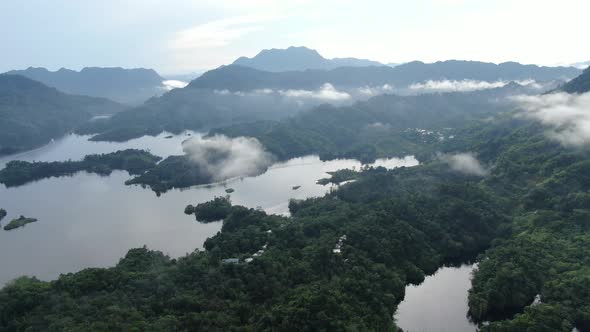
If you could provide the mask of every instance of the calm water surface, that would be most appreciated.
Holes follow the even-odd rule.
[[[400,304],[395,316],[398,326],[406,332],[476,332],[476,325],[469,321],[467,316],[468,308],[467,299],[468,291],[471,286],[471,274],[475,265],[464,265],[460,267],[442,267],[434,274],[425,278],[424,282],[419,285],[411,285],[406,287],[405,299]]]
[[[344,168],[361,167],[360,162],[353,160],[336,160],[322,163],[317,156],[308,156],[273,165],[267,172],[259,176],[239,179],[209,187],[202,186],[180,190],[171,190],[158,197],[149,189],[124,185],[124,181],[130,178],[128,172],[116,171],[107,177],[81,172],[70,177],[50,178],[9,189],[0,184],[0,206],[9,212],[3,223],[21,215],[38,218],[38,222],[9,232],[0,230],[0,285],[20,275],[30,275],[46,280],[57,278],[60,273],[73,272],[88,267],[113,266],[131,248],[143,246],[162,251],[175,258],[202,247],[204,240],[220,231],[221,223],[200,224],[194,218],[183,213],[185,205],[200,203],[225,194],[225,189],[232,187],[235,191],[231,195],[232,203],[254,208],[259,206],[270,213],[288,214],[288,199],[293,198],[301,199],[325,194],[331,187],[318,185],[314,181],[327,176],[326,172]],[[182,154],[181,142],[189,137],[186,133],[166,139],[167,133],[154,137],[147,136],[122,143],[94,142],[88,141],[86,136],[70,135],[37,150],[0,159],[0,167],[10,160],[45,161],[76,160],[93,153],[106,153],[129,148],[145,149],[162,157]],[[414,157],[379,160],[375,164],[387,167],[412,166],[419,164]],[[292,186],[302,186],[294,191]]]

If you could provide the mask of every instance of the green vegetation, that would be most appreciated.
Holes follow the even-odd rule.
[[[81,96],[68,95],[21,76],[2,74],[0,78],[0,155],[12,153],[30,149],[47,143],[66,134],[96,115],[110,114],[123,110],[123,106],[106,99]]]
[[[407,283],[418,283],[443,264],[469,260],[482,253],[469,298],[471,316],[477,319],[497,318],[488,328],[492,331],[551,330],[570,332],[573,326],[587,331],[588,317],[589,226],[590,190],[588,151],[567,149],[546,138],[542,127],[506,116],[460,131],[458,139],[447,142],[449,150],[477,152],[482,162],[494,165],[489,176],[483,179],[454,172],[444,162],[433,161],[416,167],[388,170],[380,167],[363,170],[354,182],[346,184],[326,197],[290,202],[291,218],[269,215],[263,212],[236,206],[232,207],[221,198],[201,205],[209,216],[220,206],[226,215],[221,232],[205,242],[205,250],[175,260],[146,249],[132,249],[116,267],[105,269],[87,269],[47,283],[31,279],[20,279],[0,291],[0,326],[21,329],[34,324],[59,330],[84,328],[89,330],[137,327],[141,329],[212,330],[395,330],[392,315]],[[332,254],[333,246],[344,233],[347,237],[340,256]],[[241,263],[251,257],[251,263],[221,264],[222,259],[239,258]],[[537,294],[541,296],[541,304],[530,305]],[[264,254],[252,256],[267,244]]]
[[[149,186],[152,190],[158,194],[165,192],[173,188],[183,188],[198,185],[211,183],[215,180],[212,175],[205,171],[196,163],[192,161],[185,155],[181,156],[170,156],[146,172],[125,182],[128,185],[138,184],[144,186]]]
[[[128,149],[107,154],[93,155],[86,155],[82,161],[48,162],[9,161],[4,169],[0,170],[0,182],[8,186],[18,186],[29,182],[51,177],[67,176],[82,171],[104,175],[108,175],[114,170],[125,170],[132,174],[140,174],[154,167],[161,158],[142,150]]]
[[[350,189],[324,197],[300,202],[292,209],[293,218],[268,215],[261,211],[234,206],[224,220],[221,232],[205,242],[205,250],[174,260],[147,249],[133,249],[115,267],[106,269],[87,269],[77,273],[62,275],[58,280],[47,283],[28,278],[15,281],[0,292],[0,325],[9,329],[20,329],[34,322],[40,328],[97,330],[119,328],[195,330],[331,330],[395,330],[392,313],[403,296],[406,283],[420,281],[444,262],[471,257],[486,247],[507,221],[492,197],[469,178],[449,172],[441,165],[434,167],[388,171],[383,168],[367,171],[362,180],[342,187]],[[434,191],[418,191],[404,195],[389,195],[407,180],[430,183]],[[221,264],[222,258],[249,258],[266,244],[266,251],[249,263]],[[340,256],[332,254],[333,245],[345,233],[348,237]],[[375,183],[381,184],[385,191],[374,191]],[[431,174],[440,174],[439,180],[431,181]]]
[[[190,204],[185,207],[184,213],[188,215],[193,214],[194,212],[195,207],[191,204]]]
[[[4,228],[5,231],[9,231],[18,228],[23,227],[27,224],[32,223],[37,221],[37,219],[33,218],[27,218],[21,215],[20,217],[12,220],[7,224]]]
[[[448,153],[470,152],[491,169],[487,177],[476,177],[454,170],[443,160],[428,157],[420,166],[388,170],[382,167],[363,169],[354,180],[323,197],[289,202],[291,217],[268,215],[263,211],[232,205],[222,197],[184,210],[202,215],[197,219],[207,221],[224,216],[221,232],[206,241],[203,250],[175,259],[145,248],[133,249],[114,267],[88,269],[60,276],[58,280],[45,282],[23,276],[0,290],[0,330],[92,330],[331,331],[397,331],[392,317],[408,283],[418,283],[443,265],[478,260],[469,299],[470,315],[477,321],[492,320],[482,331],[571,331],[574,327],[583,332],[590,330],[590,150],[583,148],[566,148],[546,136],[544,127],[512,114],[502,114],[453,131],[454,139],[434,140],[426,147]],[[234,133],[256,129],[257,136],[273,151],[283,151],[282,157],[316,151],[334,152],[333,156],[348,152],[345,143],[369,142],[376,148],[378,141],[360,140],[354,129],[375,121],[374,113],[350,111],[349,115],[321,107],[318,114],[304,115],[330,122],[312,122],[305,134],[285,127],[282,133],[274,123],[230,128]],[[331,251],[344,234],[346,238],[338,255]],[[452,118],[443,118],[430,122],[436,127],[451,122]],[[397,138],[394,131],[385,131],[380,139]],[[369,120],[356,121],[354,117],[368,114]],[[222,264],[227,258],[236,258],[236,264]],[[347,115],[349,122],[338,122]]]
[[[6,218],[7,213],[6,210],[0,208],[0,222],[5,216]]]
[[[185,208],[185,214],[195,214],[196,219],[201,222],[210,222],[224,220],[232,211],[232,207],[231,202],[229,196],[224,197],[216,197],[212,200],[207,202],[201,203],[195,206],[189,205]]]
[[[349,169],[344,169],[340,170],[331,172],[327,172],[331,177],[327,178],[318,179],[317,184],[326,185],[331,183],[336,184],[340,184],[344,182],[356,179],[359,175],[359,172]]]
[[[454,134],[453,128],[463,126],[465,122],[507,109],[508,105],[494,101],[493,98],[513,90],[509,86],[506,90],[482,91],[467,93],[453,93],[412,96],[381,95],[348,107],[321,106],[309,111],[303,112],[288,120],[280,122],[265,121],[252,123],[239,124],[213,130],[210,134],[223,134],[230,137],[245,136],[255,137],[264,145],[267,150],[282,160],[312,154],[318,154],[322,160],[342,158],[354,158],[367,163],[381,157],[403,156],[413,154],[424,160],[432,154],[435,146]]]

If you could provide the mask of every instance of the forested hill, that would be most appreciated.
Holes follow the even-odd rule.
[[[590,66],[579,76],[575,78],[568,82],[559,89],[563,91],[570,93],[584,93],[590,91]]]
[[[96,115],[112,114],[123,110],[125,106],[103,98],[70,95],[60,92],[54,88],[50,88],[39,82],[17,75],[8,75],[2,74],[0,78],[0,154],[15,152],[32,148],[48,142],[53,138],[57,138],[72,130],[77,126]]]
[[[141,106],[118,114],[107,120],[93,122],[81,129],[80,133],[99,133],[93,140],[114,141],[121,141],[145,135],[154,135],[163,131],[178,132],[186,129],[197,130],[205,130],[227,126],[244,124],[264,120],[281,121],[291,117],[296,119],[310,115],[296,115],[315,106],[319,102],[298,98],[284,98],[278,93],[264,93],[242,94],[200,89],[185,88],[173,90],[161,97],[153,99]],[[446,126],[452,126],[452,118],[460,122],[464,114],[468,119],[474,114],[501,108],[505,105],[497,100],[513,94],[529,94],[531,91],[513,82],[501,88],[462,93],[451,93],[421,97],[413,96],[392,96],[374,97],[368,101],[355,104],[351,114],[345,114],[339,121],[354,121],[352,114],[356,114],[366,120],[356,123],[346,123],[345,128],[357,127],[381,121],[392,122],[398,129],[404,125],[415,126],[426,126],[421,121],[447,122]],[[330,125],[330,120],[326,122],[325,117],[300,123],[296,128],[304,130],[297,135],[303,135],[308,127]],[[435,113],[441,117],[430,117]],[[248,71],[253,69],[241,67]],[[362,114],[372,112],[376,114]]]
[[[533,120],[502,113],[457,131],[455,139],[444,141],[440,147],[446,156],[418,166],[388,171],[382,168],[366,170],[349,183],[324,197],[290,202],[291,218],[269,215],[261,211],[234,206],[224,220],[221,232],[205,242],[205,251],[197,251],[175,260],[144,248],[132,250],[113,268],[94,268],[63,275],[56,281],[44,282],[28,277],[17,279],[0,291],[0,328],[7,330],[107,330],[136,328],[141,330],[278,331],[398,331],[392,316],[403,297],[405,285],[419,282],[443,264],[468,260],[481,253],[469,298],[470,314],[476,321],[493,320],[486,331],[553,331],[590,330],[589,286],[590,256],[590,198],[590,155],[586,149],[565,147],[546,134],[546,128]],[[452,163],[454,154],[467,152],[479,160],[481,172],[473,173]]]
[[[24,70],[14,70],[6,73],[14,75],[21,75],[40,82],[50,87],[54,87],[63,92],[71,94],[107,98],[121,103],[130,104],[140,104],[150,98],[163,92],[162,87],[163,78],[158,73],[151,69],[138,68],[134,69],[90,67],[86,67],[79,71],[70,70],[63,68],[57,71],[50,71],[44,68],[36,68],[30,67]]]
[[[221,134],[232,137],[245,136],[255,137],[272,153],[280,159],[286,159],[311,154],[319,154],[322,159],[345,158],[355,158],[369,163],[376,158],[395,155],[400,156],[411,154],[430,154],[433,144],[453,136],[454,130],[471,121],[511,109],[512,105],[509,101],[499,102],[507,96],[518,93],[521,89],[520,85],[514,84],[502,88],[470,92],[419,95],[415,96],[382,95],[345,107],[321,106],[306,112],[302,112],[291,118],[280,122],[269,121],[239,124],[215,129],[210,134]]]
[[[315,70],[280,72],[271,72],[238,65],[224,66],[207,72],[190,83],[188,87],[197,88],[226,89],[233,91],[248,91],[258,89],[319,89],[326,81],[338,88],[391,85],[397,87],[406,87],[412,84],[432,80],[472,80],[492,82],[501,81],[527,80],[531,79],[541,81],[570,79],[580,74],[582,70],[572,67],[542,67],[534,65],[524,65],[513,62],[498,64],[470,61],[461,61],[452,60],[428,64],[417,61],[404,64],[395,67],[383,66],[355,67],[342,67],[329,70]]]

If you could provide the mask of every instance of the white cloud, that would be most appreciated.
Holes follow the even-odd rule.
[[[358,92],[362,95],[369,97],[385,93],[389,93],[393,91],[393,87],[392,86],[388,84],[384,84],[383,86],[377,87],[373,87],[365,86],[358,89]]]
[[[468,152],[469,153],[447,154],[441,154],[438,156],[440,160],[448,164],[455,171],[469,175],[484,176],[488,175],[488,171],[484,168],[473,154]]]
[[[183,88],[187,86],[189,84],[188,83],[183,81],[177,80],[164,80],[166,81],[162,81],[162,86],[163,84],[164,89],[169,91],[176,88]]]
[[[544,86],[531,79],[526,80],[508,81],[498,81],[492,82],[466,79],[464,80],[430,80],[420,83],[410,84],[409,89],[414,90],[418,90],[434,92],[463,92],[499,88],[503,87],[513,82],[526,87],[540,90],[544,88]]]
[[[443,80],[437,81],[433,80],[429,80],[422,83],[415,83],[409,86],[410,89],[415,90],[440,91],[471,91],[487,89],[497,88],[505,86],[507,83],[502,81],[492,82],[469,80]]]
[[[351,99],[351,95],[347,93],[336,90],[333,85],[329,83],[324,83],[320,89],[314,91],[308,90],[279,90],[279,94],[288,97],[297,98],[318,99],[332,101],[339,101]]]
[[[336,103],[349,101],[355,99],[348,92],[337,90],[334,86],[329,83],[325,83],[318,90],[301,90],[299,89],[277,90],[269,88],[250,90],[252,91],[230,91],[226,89],[220,90],[214,90],[214,93],[220,95],[227,95],[231,94],[242,97],[255,97],[272,96],[280,98],[286,101],[293,101],[299,103],[300,106],[307,105],[316,105],[319,103],[328,102],[332,102]]]
[[[237,17],[222,19],[202,24],[177,32],[170,44],[171,48],[178,50],[213,48],[223,47],[229,44],[233,41],[251,32],[262,30],[261,22],[269,21],[276,18],[265,16],[240,16]]]
[[[217,181],[221,181],[231,178],[242,176],[253,176],[263,173],[273,163],[273,158],[271,154],[267,152],[259,141],[255,138],[241,137],[231,138],[221,135],[214,135],[216,136],[205,138],[200,136],[196,136],[182,143],[183,151],[188,155],[191,160],[200,166],[202,170],[206,172]]]
[[[539,121],[544,125],[550,128],[547,135],[567,146],[587,146],[590,142],[590,92],[582,95],[562,93],[554,93],[545,95],[531,96],[518,96],[513,98],[525,111],[519,115]]]

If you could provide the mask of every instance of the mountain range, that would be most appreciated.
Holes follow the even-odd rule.
[[[17,75],[11,75],[1,74],[0,81],[0,154],[12,153],[33,148],[46,143],[54,138],[58,138],[94,116],[112,114],[123,110],[125,106],[104,98],[70,95],[61,92],[54,88],[49,87],[39,82]]]
[[[327,82],[338,88],[391,85],[399,88],[408,86],[412,84],[431,80],[435,81],[448,80],[471,80],[492,82],[501,81],[528,80],[546,81],[555,80],[568,80],[580,74],[582,70],[572,67],[546,67],[534,65],[524,65],[514,62],[508,62],[499,64],[471,61],[450,60],[432,63],[425,63],[416,61],[396,66],[341,67],[328,70],[314,70],[278,72],[265,71],[241,65],[234,65],[224,66],[207,72],[191,82],[188,87],[193,88],[226,89],[232,91],[246,91],[260,89],[317,89]]]
[[[30,67],[24,70],[15,70],[7,72],[6,74],[17,75],[21,75],[40,82],[48,86],[56,88],[61,91],[70,94],[82,95],[96,97],[104,97],[120,103],[134,105],[143,103],[146,100],[163,92],[162,84],[163,78],[155,71],[151,69],[138,68],[134,69],[114,68],[88,67],[78,71],[63,68],[56,71],[50,71],[44,68],[38,68]]]
[[[327,59],[322,56],[315,50],[304,47],[290,47],[286,49],[273,49],[263,50],[253,58],[241,57],[234,61],[232,65],[237,65],[254,68],[260,70],[273,72],[296,71],[303,71],[313,69],[327,70],[342,67],[356,67],[379,66],[384,66],[381,62],[364,59],[350,58],[341,58]]]

